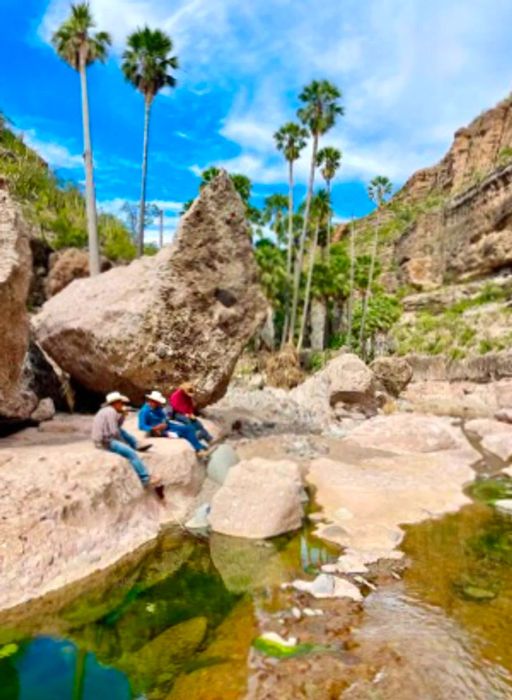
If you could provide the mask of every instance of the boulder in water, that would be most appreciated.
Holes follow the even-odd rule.
[[[275,536],[299,528],[302,522],[303,512],[300,495],[302,485],[298,465],[290,461],[270,461],[258,458],[241,462],[230,469],[224,484],[213,497],[209,519],[213,531],[223,534],[254,539],[261,539]]]

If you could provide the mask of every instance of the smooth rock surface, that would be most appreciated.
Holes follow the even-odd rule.
[[[497,433],[485,436],[481,443],[482,448],[486,451],[497,457],[507,463],[512,457],[512,431],[505,432]]]
[[[346,580],[330,574],[322,573],[316,577],[314,581],[310,581],[296,580],[291,583],[296,590],[309,593],[318,599],[335,598],[349,598],[356,602],[360,602],[363,598],[359,589],[353,584]]]
[[[174,244],[164,247],[155,257],[144,257],[127,266],[115,268],[94,278],[76,280],[47,302],[34,321],[38,339],[44,350],[81,385],[96,392],[106,393],[114,387],[138,403],[150,388],[159,388],[166,392],[188,379],[198,387],[198,404],[204,405],[220,398],[225,392],[239,354],[265,319],[267,303],[260,289],[244,206],[228,175],[223,173],[205,188],[182,220]]]
[[[194,502],[204,475],[191,447],[183,440],[155,440],[152,452],[141,455],[150,470],[159,474],[165,487],[166,501],[160,501],[152,489],[144,490],[131,465],[124,459],[106,451],[96,449],[90,442],[91,417],[66,416],[41,426],[66,425],[76,428],[65,432],[43,431],[32,428],[2,440],[0,457],[0,608],[8,608],[84,577],[96,570],[106,567],[144,543],[156,537],[162,524],[181,521]]]
[[[346,461],[321,458],[313,461],[307,479],[316,489],[316,501],[322,508],[328,524],[317,527],[319,534],[347,548],[344,554],[349,560],[339,562],[342,570],[344,564],[357,568],[380,558],[400,556],[395,550],[403,539],[401,524],[417,522],[429,517],[457,509],[470,501],[463,493],[463,486],[475,477],[471,465],[479,460],[479,453],[470,446],[460,430],[451,426],[448,420],[427,416],[396,415],[371,419],[340,443],[340,455],[345,444],[348,458],[352,445],[367,449],[371,454],[356,461]]]
[[[255,458],[239,463],[230,469],[224,484],[213,497],[209,520],[213,531],[223,534],[254,539],[261,539],[271,537],[300,528],[303,515],[303,509],[300,498],[300,491],[302,484],[298,466],[294,462],[286,460],[276,461]]]

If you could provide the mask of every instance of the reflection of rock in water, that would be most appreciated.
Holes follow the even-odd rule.
[[[295,572],[296,566],[286,554],[277,550],[275,546],[269,542],[233,538],[213,533],[210,538],[210,554],[213,562],[222,577],[225,586],[231,593],[253,593],[268,586],[275,586],[288,579]]]
[[[398,699],[403,700],[484,700],[507,700],[511,697],[512,677],[504,668],[489,665],[479,660],[475,642],[468,633],[439,609],[419,603],[408,598],[400,591],[388,589],[367,598],[365,607],[366,621],[355,637],[361,646],[361,654],[371,653],[372,646],[388,646],[401,657],[402,664],[391,672],[383,669],[376,685],[358,684],[344,697],[348,700],[360,700],[368,698],[371,690],[384,700]]]

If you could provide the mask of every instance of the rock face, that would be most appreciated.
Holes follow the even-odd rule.
[[[147,390],[155,386],[167,391],[186,379],[198,385],[200,405],[214,401],[223,396],[240,352],[266,318],[267,304],[259,288],[257,268],[253,258],[244,207],[227,174],[222,172],[201,194],[182,221],[174,244],[153,257],[140,259],[125,267],[113,269],[95,278],[75,281],[46,303],[34,322],[42,348],[67,372],[86,389],[106,393],[114,387],[139,402]]]
[[[0,306],[2,310],[0,317],[0,416],[19,419],[26,419],[37,406],[37,397],[29,390],[22,387],[22,378],[23,362],[28,348],[29,338],[29,323],[26,307],[26,303],[32,272],[32,262],[29,242],[30,231],[19,210],[6,191],[0,190]]]
[[[88,253],[85,249],[69,248],[52,254],[50,258],[48,275],[45,281],[45,290],[47,298],[54,296],[61,291],[74,280],[89,277],[89,262]],[[102,257],[101,264],[101,272],[111,269],[113,263]]]
[[[299,528],[302,522],[303,512],[300,495],[302,485],[298,466],[293,462],[284,460],[275,462],[256,458],[251,460],[241,462],[230,469],[223,485],[213,497],[209,520],[213,531],[231,536],[258,539],[272,537]]]
[[[152,451],[143,457],[149,468],[160,475],[165,486],[166,502],[159,501],[152,490],[144,490],[129,463],[116,455],[94,448],[90,441],[91,417],[58,417],[42,425],[46,430],[28,429],[3,440],[0,461],[0,607],[7,608],[84,577],[110,564],[158,535],[161,525],[182,519],[193,504],[204,474],[191,447],[183,440],[155,440]],[[127,426],[132,432],[132,420]]]

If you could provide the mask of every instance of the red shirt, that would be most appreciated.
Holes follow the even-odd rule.
[[[170,397],[169,401],[171,405],[175,412],[187,415],[194,414],[195,412],[195,407],[192,398],[181,389],[177,389]]]

